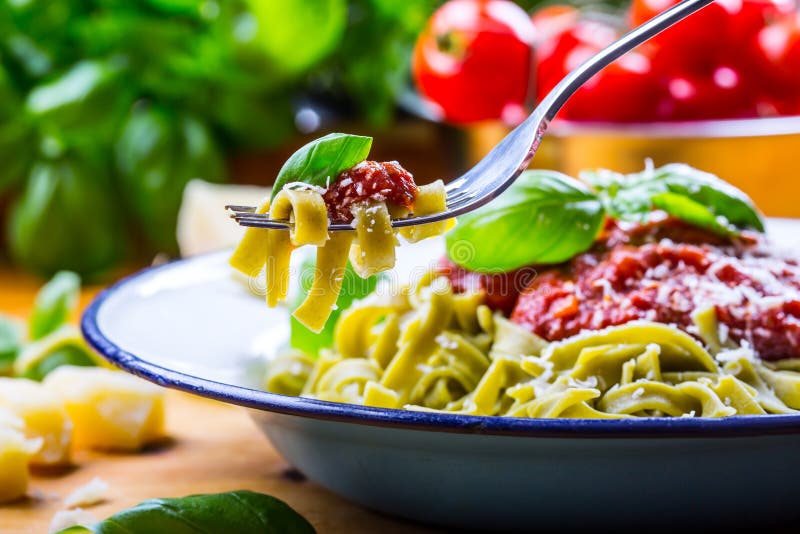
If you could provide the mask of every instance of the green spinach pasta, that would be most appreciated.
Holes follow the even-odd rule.
[[[643,319],[580,334],[550,343],[487,308],[480,293],[454,292],[448,278],[432,273],[416,286],[388,299],[373,295],[349,309],[337,323],[334,348],[314,359],[298,351],[289,351],[270,363],[265,388],[275,393],[378,407],[447,412],[472,415],[544,418],[709,417],[790,413],[800,410],[800,359],[784,359],[773,363],[759,360],[747,345],[733,347],[712,338],[704,343],[676,327]],[[694,313],[698,331],[714,338],[716,330],[709,327],[709,313]]]

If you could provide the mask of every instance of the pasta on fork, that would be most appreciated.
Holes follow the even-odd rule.
[[[247,276],[256,276],[265,271],[266,303],[272,308],[287,298],[290,278],[290,258],[294,249],[307,245],[316,246],[316,267],[312,286],[306,298],[292,315],[312,331],[319,332],[324,327],[340,293],[345,269],[349,260],[358,275],[365,278],[392,268],[394,264],[398,233],[409,243],[444,233],[448,229],[447,221],[394,230],[391,225],[392,218],[406,217],[412,212],[417,216],[439,213],[446,210],[446,194],[443,182],[439,180],[427,185],[416,186],[412,176],[396,162],[363,161],[338,174],[332,182],[328,179],[325,187],[299,181],[287,183],[271,199],[265,199],[256,211],[276,220],[289,220],[293,225],[287,230],[249,228],[230,260],[232,266]],[[328,232],[331,221],[350,223],[353,231]]]

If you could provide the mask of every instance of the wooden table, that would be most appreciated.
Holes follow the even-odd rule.
[[[386,517],[361,508],[304,479],[279,456],[250,420],[243,409],[169,390],[167,394],[167,427],[173,442],[137,455],[106,454],[80,450],[75,456],[75,467],[58,472],[33,474],[28,500],[0,506],[0,534],[45,533],[54,513],[63,508],[62,501],[71,491],[97,476],[109,483],[111,496],[107,502],[88,509],[100,519],[149,498],[182,496],[195,493],[209,493],[248,489],[269,494],[284,500],[313,523],[319,533],[378,533],[435,532],[414,524]],[[0,312],[25,318],[41,280],[0,267]],[[81,302],[84,307],[99,288],[90,288],[83,293]]]

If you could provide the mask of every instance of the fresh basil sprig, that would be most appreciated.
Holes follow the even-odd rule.
[[[446,237],[448,256],[459,265],[474,271],[507,271],[530,264],[560,263],[585,250],[593,243],[603,223],[605,210],[597,195],[581,182],[560,173],[552,171],[533,170],[524,172],[498,199],[479,209],[459,218],[459,223]]]
[[[446,237],[448,257],[466,269],[484,272],[501,272],[532,264],[551,264],[563,262],[588,249],[596,238],[606,215],[619,220],[641,222],[647,221],[656,208],[696,226],[725,236],[736,235],[746,229],[764,231],[763,219],[751,199],[741,191],[713,175],[682,164],[673,164],[628,175],[603,170],[582,173],[583,182],[588,182],[595,190],[574,179],[552,171],[527,171],[498,199],[480,209],[459,218],[459,223]]]
[[[233,532],[240,534],[313,534],[315,530],[311,524],[283,501],[268,495],[247,491],[235,491],[226,493],[195,495],[179,498],[147,500],[129,509],[124,510],[94,525],[63,529],[57,534],[79,534],[83,533],[106,534],[147,534],[154,533],[187,534],[225,534]]]
[[[0,376],[10,375],[13,369],[13,364],[21,348],[22,342],[22,328],[19,322],[7,316],[0,314]]]
[[[350,168],[366,159],[371,148],[372,138],[368,137],[338,133],[332,133],[309,143],[303,146],[289,158],[278,173],[272,193],[272,199],[283,187],[292,182],[303,182],[314,186],[325,187],[336,179],[339,173]]]
[[[68,271],[60,271],[47,283],[40,289],[36,296],[31,316],[29,320],[29,338],[34,341],[42,338],[54,331],[64,324],[77,305],[80,287],[80,277],[75,273]]]
[[[14,363],[15,376],[37,381],[42,381],[50,372],[63,365],[94,367],[98,365],[98,357],[94,356],[81,337],[77,327],[70,325],[64,325],[58,330],[50,334],[38,342],[30,343],[21,348]]]
[[[99,359],[88,347],[75,326],[68,324],[71,315],[77,307],[80,287],[80,277],[71,271],[60,271],[40,289],[35,298],[33,309],[27,324],[0,314],[0,376],[11,375],[40,381],[50,372],[61,365],[97,366]]]
[[[641,221],[647,219],[654,207],[697,226],[724,235],[734,235],[745,229],[764,231],[763,219],[751,199],[740,190],[715,176],[683,164],[671,164],[655,169],[651,169],[635,174],[623,175],[607,171],[585,172],[580,176],[593,185],[598,191],[610,216],[622,220]]]

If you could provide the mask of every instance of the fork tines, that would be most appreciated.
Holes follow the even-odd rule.
[[[249,213],[253,213],[257,210],[255,206],[235,205],[226,205],[225,208],[226,210],[234,212]]]
[[[229,212],[229,216],[237,222],[240,226],[251,227],[279,229],[288,229],[294,225],[290,221],[270,219],[267,214],[263,214],[255,213],[256,207],[252,206],[236,205],[226,205],[225,208]]]

